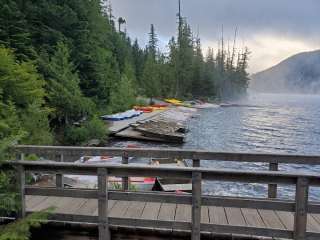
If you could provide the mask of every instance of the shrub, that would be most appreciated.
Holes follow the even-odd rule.
[[[89,140],[94,139],[103,140],[106,138],[107,134],[107,129],[105,123],[101,120],[96,117],[93,117],[92,119],[86,122],[81,126],[80,127],[76,126],[68,127],[65,133],[65,142],[66,144],[75,145],[81,145],[87,143]]]

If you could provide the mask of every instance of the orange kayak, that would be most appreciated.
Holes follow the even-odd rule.
[[[151,107],[136,106],[134,106],[134,109],[137,111],[141,111],[145,113],[148,113],[153,112],[154,109]]]

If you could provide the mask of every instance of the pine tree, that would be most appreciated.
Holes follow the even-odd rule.
[[[36,54],[31,43],[31,35],[28,29],[24,14],[20,11],[19,6],[15,1],[7,0],[1,0],[0,3],[0,45],[13,49],[18,60],[22,60],[27,61],[25,60],[35,59]]]
[[[77,73],[73,64],[70,60],[70,56],[68,48],[63,42],[59,42],[56,48],[56,51],[53,56],[50,60],[49,67],[49,77],[47,86],[48,96],[48,100],[49,106],[55,110],[55,117],[61,125],[67,125],[84,117],[88,115],[94,109],[89,109],[93,106],[90,101],[82,95],[79,86],[79,78]]]
[[[155,31],[154,25],[152,24],[151,24],[149,36],[149,41],[147,49],[149,55],[150,54],[154,59],[155,60],[156,60],[156,56],[158,45],[158,40],[157,35]]]
[[[160,85],[159,78],[158,65],[151,54],[149,54],[146,62],[145,65],[143,73],[144,85],[144,91],[145,95],[151,99],[152,102],[152,98],[157,97],[160,95]]]

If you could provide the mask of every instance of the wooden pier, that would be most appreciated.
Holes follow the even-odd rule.
[[[75,223],[87,223],[99,225],[99,239],[111,239],[109,229],[116,227],[145,230],[166,231],[169,235],[175,232],[185,232],[193,240],[197,240],[204,236],[212,237],[218,234],[231,234],[235,240],[239,236],[282,238],[300,240],[308,239],[313,240],[320,239],[320,203],[308,201],[308,193],[309,187],[320,187],[320,175],[288,173],[278,171],[278,164],[306,164],[320,165],[320,156],[276,155],[268,154],[226,153],[181,150],[98,148],[70,147],[18,146],[15,150],[21,153],[22,160],[14,162],[20,172],[21,194],[23,203],[22,215],[42,210],[52,206],[56,208],[49,221]],[[59,155],[61,160],[67,160],[68,156],[87,155],[123,156],[123,163],[127,163],[130,156],[156,158],[167,157],[193,160],[194,167],[173,168],[135,165],[96,165],[38,161],[37,162],[23,161],[24,155],[32,153],[43,156]],[[192,194],[181,194],[157,192],[128,192],[128,176],[166,177],[192,180]],[[269,184],[267,198],[253,198],[214,196],[202,195],[202,184],[202,180],[209,181],[220,181]],[[250,162],[264,162],[269,164],[270,171],[251,171],[221,170],[201,168],[201,160],[216,160]],[[98,177],[98,189],[75,189],[63,187],[62,174],[93,175]],[[53,188],[43,188],[25,185],[25,172],[35,172],[57,174],[57,186]],[[296,186],[295,201],[277,199],[277,184],[292,185]],[[123,189],[118,191],[108,190],[108,176],[118,176],[123,177]]]

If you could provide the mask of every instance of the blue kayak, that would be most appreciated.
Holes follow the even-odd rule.
[[[128,119],[139,116],[143,113],[142,111],[130,110],[128,110],[128,111],[120,113],[109,115],[105,115],[100,117],[104,120],[113,121],[119,121]]]

